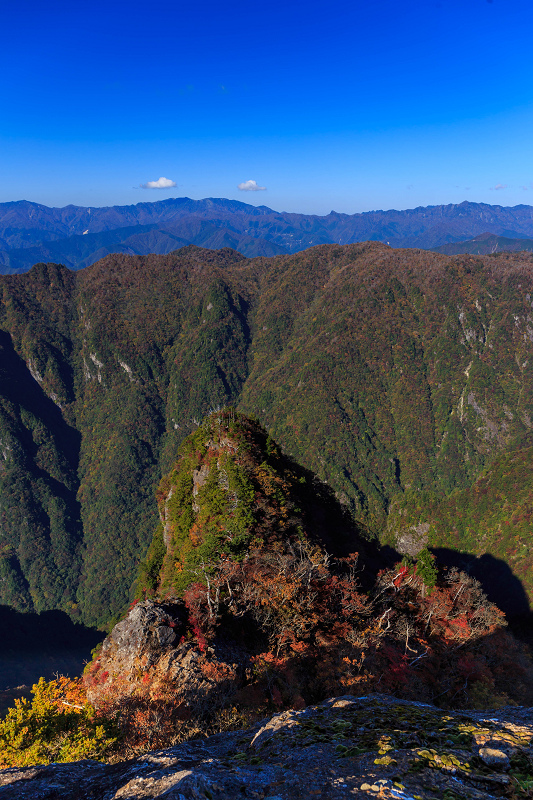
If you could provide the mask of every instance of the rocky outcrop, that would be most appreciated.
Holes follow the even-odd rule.
[[[116,625],[104,641],[100,652],[87,669],[85,676],[88,699],[93,705],[98,705],[112,693],[117,694],[119,684],[121,695],[131,695],[135,690],[138,682],[146,672],[172,651],[172,646],[176,640],[176,631],[179,606],[155,604],[151,601],[145,601],[135,605],[124,619]]]
[[[149,599],[134,605],[125,619],[118,623],[104,641],[100,655],[100,662],[113,662],[115,671],[124,672],[132,672],[137,661],[144,667],[152,666],[176,641],[177,631],[183,633],[183,627],[181,623],[180,604],[156,604]]]
[[[160,603],[146,600],[134,605],[124,620],[118,623],[104,641],[100,652],[88,668],[84,677],[89,702],[97,707],[130,696],[156,696],[165,688],[171,687],[174,694],[179,697],[181,707],[194,708],[196,714],[204,708],[213,710],[224,704],[242,686],[246,663],[243,652],[230,644],[218,642],[202,651],[196,642],[186,638],[186,610],[180,601]]]
[[[5,800],[56,800],[97,800],[155,798],[170,800],[234,800],[240,798],[291,800],[314,798],[340,800],[353,795],[359,798],[393,798],[405,800],[451,797],[472,800],[488,800],[498,797],[527,796],[533,784],[533,709],[507,708],[491,712],[446,712],[431,706],[380,695],[359,698],[346,696],[298,711],[286,711],[266,719],[246,731],[224,733],[145,755],[137,760],[107,766],[89,761],[0,771],[1,797]]]

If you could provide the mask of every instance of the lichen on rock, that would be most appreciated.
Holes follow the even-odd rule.
[[[344,800],[349,796],[403,800],[430,800],[450,797],[456,800],[488,800],[514,796],[527,798],[527,787],[533,779],[533,709],[509,708],[499,710],[496,719],[486,713],[446,712],[421,703],[398,700],[385,694],[362,697],[344,696],[295,712],[282,712],[245,730],[223,733],[160,750],[120,764],[108,765],[85,762],[0,771],[0,786],[4,800],[81,800],[152,798],[214,800],[255,799],[300,800],[315,796],[330,800]],[[488,764],[479,756],[475,738],[489,735],[491,743],[511,753],[507,763]]]

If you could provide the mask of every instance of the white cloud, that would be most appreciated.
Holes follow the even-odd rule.
[[[240,183],[237,188],[242,191],[263,191],[267,188],[259,186],[255,180],[247,180],[247,181]]]
[[[176,182],[165,177],[161,177],[156,181],[149,181],[144,184],[140,184],[141,188],[148,189],[166,189],[173,188],[177,186]]]
[[[502,190],[507,188],[509,186],[506,184],[497,184],[496,186],[492,187],[489,188],[492,190]]]

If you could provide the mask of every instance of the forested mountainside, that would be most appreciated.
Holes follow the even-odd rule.
[[[450,257],[417,250],[394,250],[379,242],[344,246],[324,245],[293,255],[248,259],[231,250],[208,251],[190,246],[164,256],[109,256],[78,273],[54,264],[38,264],[27,274],[1,277],[0,443],[1,602],[20,610],[64,609],[75,618],[103,625],[131,596],[136,567],[148,547],[158,519],[154,490],[175,461],[178,446],[210,410],[231,404],[257,417],[285,451],[329,484],[369,539],[376,537],[414,551],[425,543],[510,561],[514,574],[533,595],[532,553],[530,549],[527,458],[533,415],[533,257],[528,254]],[[509,514],[480,509],[478,486],[488,488],[484,497],[504,498]],[[455,499],[465,511],[465,518],[452,515]]]
[[[156,490],[160,521],[138,575],[136,600],[95,651],[80,680],[58,679],[33,686],[33,704],[17,704],[0,723],[0,767],[95,758],[121,760],[203,735],[243,727],[278,709],[297,709],[349,692],[368,701],[375,691],[447,708],[499,708],[533,703],[533,666],[526,648],[507,630],[503,612],[488,600],[477,580],[457,569],[445,569],[426,549],[400,562],[367,540],[328,486],[284,453],[257,420],[228,408],[211,413],[181,444],[171,467]],[[372,753],[372,768],[395,765],[406,732],[385,730],[377,709],[368,726],[352,735],[361,737],[350,756]],[[468,736],[457,741],[447,726],[435,747],[455,747],[469,743]],[[511,765],[522,773],[531,768],[525,756]],[[335,730],[337,742],[348,730]],[[373,696],[378,706],[386,698]]]
[[[482,234],[519,238],[533,236],[533,207],[525,205],[510,207],[468,202],[403,210],[379,210],[353,214],[332,212],[324,216],[274,211],[266,206],[256,206],[222,198],[195,200],[184,197],[127,206],[50,208],[36,203],[21,201],[0,204],[0,273],[7,274],[27,271],[37,262],[59,262],[71,268],[83,268],[111,253],[140,254],[164,254],[188,244],[215,249],[230,247],[249,257],[294,253],[316,245],[331,243],[347,244],[369,240],[381,241],[396,247],[417,247],[432,249],[459,241],[462,248],[445,252],[493,252],[463,241]],[[499,246],[496,249],[527,249],[529,247]]]

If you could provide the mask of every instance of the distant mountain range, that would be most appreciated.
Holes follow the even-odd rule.
[[[522,239],[510,238],[486,232],[466,241],[446,244],[432,249],[437,252],[449,255],[462,254],[476,254],[487,255],[502,252],[514,252],[533,251],[533,239]]]
[[[322,216],[278,212],[265,206],[254,206],[237,201],[211,198],[196,201],[188,198],[175,198],[167,200],[101,208],[73,206],[53,209],[27,200],[0,204],[0,274],[25,272],[38,262],[60,262],[72,269],[84,268],[111,253],[117,252],[132,255],[165,254],[189,244],[214,249],[230,247],[248,257],[290,254],[321,244],[350,244],[368,240],[385,242],[393,247],[435,249],[461,241],[461,249],[446,252],[496,252],[500,249],[530,249],[520,246],[484,243],[490,249],[468,250],[470,240],[481,235],[520,240],[533,236],[533,206],[506,207],[468,202],[403,210],[373,211],[349,215],[335,212]]]

